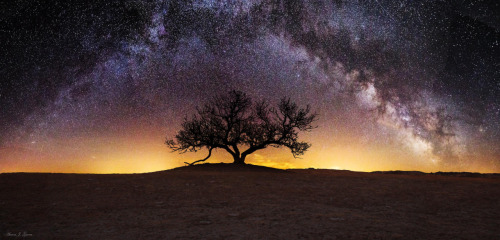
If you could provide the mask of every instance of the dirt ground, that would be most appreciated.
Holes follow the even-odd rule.
[[[500,239],[500,180],[499,176],[483,177],[463,177],[422,174],[401,174],[363,173],[327,170],[276,170],[252,166],[240,168],[225,164],[205,165],[153,173],[104,175],[90,174],[66,174],[28,173],[0,174],[0,239],[341,239]]]

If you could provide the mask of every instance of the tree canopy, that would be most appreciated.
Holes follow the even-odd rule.
[[[208,149],[208,157],[187,164],[191,165],[209,159],[213,149],[219,148],[223,149],[232,155],[235,164],[244,164],[247,156],[268,146],[289,148],[294,157],[302,155],[312,146],[306,142],[298,141],[298,133],[302,131],[310,131],[315,127],[311,124],[317,119],[317,113],[312,113],[309,105],[302,108],[288,98],[282,98],[277,107],[272,107],[267,100],[254,101],[243,92],[234,90],[222,95],[216,96],[203,106],[197,108],[197,112],[190,118],[186,117],[182,124],[182,128],[173,139],[167,138],[165,144],[175,152],[183,153],[188,152],[195,152],[204,148]]]

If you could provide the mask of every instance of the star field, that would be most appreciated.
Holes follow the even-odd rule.
[[[160,170],[180,166],[185,159],[199,159],[198,155],[179,155],[169,152],[163,142],[166,135],[172,136],[180,127],[182,120],[210,97],[234,89],[245,91],[255,99],[265,98],[275,101],[285,95],[304,105],[309,103],[319,114],[318,128],[302,137],[313,145],[302,159],[294,159],[285,150],[267,150],[249,157],[249,163],[280,167],[304,167],[337,168],[367,171],[380,170],[463,171],[500,172],[500,69],[499,34],[500,22],[497,1],[386,1],[382,0],[350,1],[289,1],[281,0],[229,1],[156,1],[52,1],[46,2],[16,1],[2,3],[1,22],[0,142],[0,172],[21,171],[86,172],[139,172]],[[231,160],[221,152],[215,154],[213,162]]]

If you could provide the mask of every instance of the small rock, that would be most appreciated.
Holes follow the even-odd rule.
[[[205,220],[199,221],[200,224],[202,224],[206,225],[211,224],[211,221]]]
[[[343,218],[332,218],[334,217],[330,218],[330,220],[335,221],[342,221],[345,219]]]
[[[231,217],[237,217],[241,215],[238,213],[228,213],[230,214],[226,214]]]

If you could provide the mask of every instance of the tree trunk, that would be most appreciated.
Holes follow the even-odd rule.
[[[233,156],[234,160],[233,164],[245,164],[245,157],[237,156]]]

